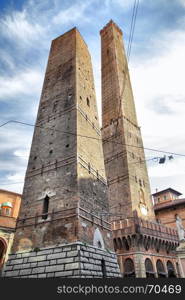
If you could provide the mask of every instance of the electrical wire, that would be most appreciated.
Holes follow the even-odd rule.
[[[172,154],[172,155],[185,157],[185,154],[178,153],[167,151],[151,148],[140,146],[127,144],[125,143],[117,142],[106,139],[102,140],[103,139],[88,136],[84,135],[82,135],[70,132],[63,131],[51,128],[46,128],[42,126],[30,124],[29,123],[13,120],[11,120],[7,122],[0,125],[0,127],[6,126],[9,123],[16,123],[28,126],[34,127],[38,127],[42,129],[55,131],[60,132],[66,134],[70,134],[76,136],[78,136],[86,138],[98,140],[100,141],[113,143],[118,144],[125,146],[138,148],[150,151],[152,151],[167,154]]]
[[[127,60],[129,61],[130,56],[131,52],[132,44],[134,33],[136,21],[137,15],[139,4],[139,0],[135,0],[133,10],[131,25],[130,32],[129,40],[128,44],[127,53]]]

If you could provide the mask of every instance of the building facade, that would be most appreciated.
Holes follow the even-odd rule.
[[[173,228],[176,228],[176,219],[178,215],[182,221],[182,225],[183,225],[185,229],[185,199],[183,198],[179,198],[182,194],[179,192],[171,188],[169,188],[164,190],[156,192],[157,193],[152,194],[154,201],[154,209],[157,221],[157,222]]]
[[[16,193],[5,190],[0,190],[0,270],[2,270],[4,263],[6,263],[13,241],[15,231],[16,223],[17,217],[18,219],[19,210],[21,202],[21,195]]]
[[[155,213],[157,222],[166,226],[180,230],[180,234],[178,234],[179,236],[180,244],[178,248],[176,248],[176,252],[178,260],[178,263],[180,270],[181,275],[184,279],[185,275],[185,199],[180,197],[183,195],[179,192],[171,188],[167,188],[167,189],[159,191],[153,194],[154,208]],[[181,239],[184,238],[184,240]]]

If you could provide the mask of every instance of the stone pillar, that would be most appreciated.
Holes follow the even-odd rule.
[[[144,261],[143,254],[136,253],[135,255],[134,253],[134,258],[135,270],[136,278],[146,278],[146,274],[145,265]]]
[[[181,242],[180,243],[180,244],[178,248],[176,248],[177,255],[178,259],[179,266],[180,276],[183,278],[185,278],[185,241]]]

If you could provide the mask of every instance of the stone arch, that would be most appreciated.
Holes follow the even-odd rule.
[[[122,249],[123,248],[121,238],[119,238],[117,239],[118,249]]]
[[[7,250],[7,245],[6,241],[2,238],[0,236],[0,270],[2,269],[4,262],[5,255]]]
[[[128,251],[130,248],[128,244],[128,242],[125,236],[124,238],[123,236],[122,241],[124,249]]]
[[[135,277],[135,268],[133,260],[131,258],[127,258],[126,260],[125,258],[124,265],[124,277]]]
[[[100,228],[96,228],[95,233],[94,231],[93,245],[96,247],[100,248],[105,249],[103,238],[101,233],[99,229]]]
[[[145,259],[145,264],[146,276],[147,278],[151,277],[153,278],[155,277],[155,273],[152,261],[148,258]]]
[[[166,264],[167,268],[168,276],[169,278],[174,277],[176,277],[175,270],[173,263],[169,260],[167,262],[167,266]]]
[[[165,275],[167,275],[165,271],[164,265],[160,259],[158,259],[156,263],[156,267],[158,276],[159,278],[164,277],[168,277]]]
[[[127,240],[129,248],[132,246],[132,241],[130,236],[127,236]]]
[[[116,251],[118,248],[117,242],[115,238],[113,240],[114,250]]]

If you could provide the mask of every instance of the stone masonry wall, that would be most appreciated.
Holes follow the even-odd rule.
[[[103,278],[102,267],[102,259],[104,260],[106,269],[106,277],[121,277],[120,272],[115,253],[81,243],[78,243],[74,243],[52,247],[42,248],[37,251],[24,252],[20,252],[16,254],[11,254],[7,263],[3,271],[3,277],[33,278],[65,277],[91,278],[96,277]]]

